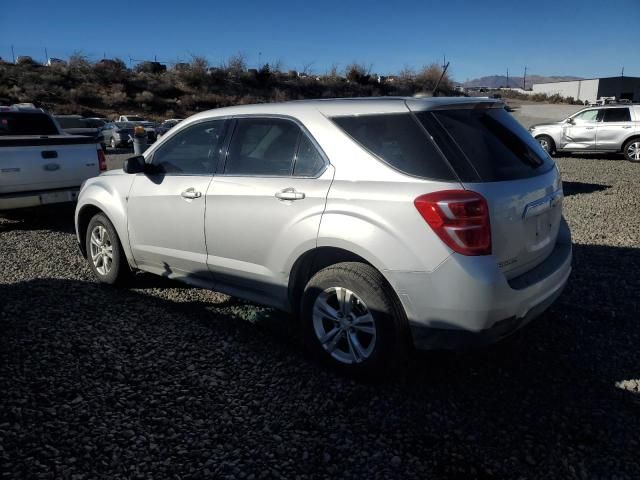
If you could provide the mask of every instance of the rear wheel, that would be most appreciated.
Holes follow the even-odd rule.
[[[397,306],[390,288],[380,273],[369,265],[353,262],[345,262],[328,267],[315,274],[305,288],[302,308],[305,340],[310,350],[322,361],[332,367],[348,374],[371,377],[381,377],[387,375],[398,367],[408,350],[406,321],[402,312]]]
[[[623,153],[626,159],[632,162],[640,162],[640,138],[636,138],[630,140],[626,142],[623,148]]]
[[[555,144],[552,138],[546,135],[541,135],[537,137],[536,138],[536,139],[540,144],[543,149],[550,155],[552,155],[555,151]]]
[[[115,229],[110,221],[104,214],[100,213],[95,215],[89,223],[86,235],[86,251],[90,267],[97,278],[100,282],[111,284],[124,284],[129,277],[131,272]]]

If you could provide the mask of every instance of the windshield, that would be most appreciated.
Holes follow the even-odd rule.
[[[127,116],[128,121],[144,121],[144,118],[138,116],[130,115],[132,116]]]
[[[7,112],[2,112],[0,115],[0,135],[4,136],[11,135],[55,135],[59,134],[57,127],[48,115],[41,113]]]
[[[115,125],[120,129],[133,129],[135,125],[136,124],[134,124],[130,122],[115,122]]]

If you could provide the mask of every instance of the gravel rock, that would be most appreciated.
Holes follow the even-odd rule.
[[[415,354],[404,377],[384,384],[361,384],[326,371],[307,358],[295,335],[295,323],[288,316],[213,292],[188,287],[145,274],[138,275],[129,290],[97,285],[79,254],[73,231],[73,208],[60,208],[0,216],[0,478],[301,478],[561,478],[640,478],[640,321],[640,166],[612,159],[564,158],[557,160],[565,182],[565,213],[574,235],[574,271],[564,294],[548,313],[505,342],[480,351]]]

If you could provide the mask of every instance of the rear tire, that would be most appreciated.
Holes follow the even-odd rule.
[[[625,143],[623,150],[624,157],[629,161],[636,163],[640,162],[640,138],[633,138]]]
[[[541,147],[550,155],[553,155],[555,152],[556,146],[555,148],[555,143],[552,138],[546,135],[541,135],[536,137],[536,140],[540,143]]]
[[[354,262],[344,262],[325,268],[314,275],[305,288],[302,300],[302,329],[305,342],[310,352],[328,366],[348,375],[371,378],[383,378],[398,370],[410,349],[406,318],[391,289],[381,274],[370,265]]]
[[[96,277],[100,282],[114,285],[117,284],[125,284],[129,279],[131,275],[131,271],[116,231],[109,219],[102,213],[98,213],[90,220],[85,237],[87,257],[90,267]]]

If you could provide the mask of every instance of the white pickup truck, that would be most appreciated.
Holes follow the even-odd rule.
[[[98,175],[106,169],[106,159],[99,143],[92,137],[64,134],[49,114],[39,109],[23,109],[12,107],[0,107],[0,211],[31,207],[47,204],[76,201],[81,184],[84,180]]]

